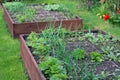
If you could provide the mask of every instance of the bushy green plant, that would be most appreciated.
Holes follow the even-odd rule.
[[[103,61],[103,57],[100,53],[96,52],[92,52],[91,55],[92,60],[96,62],[102,62]]]
[[[47,40],[44,38],[43,37],[39,38],[39,36],[34,32],[33,32],[28,36],[27,41],[28,39],[27,45],[33,48],[34,48],[34,49],[33,53],[36,54],[40,54],[40,56],[47,55],[49,51],[51,48],[51,47]]]
[[[47,57],[46,56],[45,61],[41,62],[39,65],[40,68],[43,72],[47,78],[50,78],[50,80],[55,80],[53,79],[60,80],[66,80],[67,76],[66,74],[66,70],[65,70],[61,61],[60,61],[56,58],[51,57]]]
[[[97,14],[100,16],[106,21],[108,20],[112,23],[114,24],[115,23],[120,23],[120,0],[101,0],[101,4],[102,2],[99,13]]]
[[[53,75],[50,79],[51,80],[66,80],[67,76],[63,74],[57,74]]]
[[[73,55],[76,59],[80,59],[80,60],[85,58],[86,54],[86,51],[84,49],[76,48],[78,49],[74,49],[72,53]]]
[[[20,2],[7,2],[3,4],[5,5],[4,6],[11,12],[9,13],[14,13],[21,10],[24,6],[24,4]]]
[[[34,17],[35,13],[36,15],[36,10],[31,8],[26,8],[24,12],[21,13],[21,12],[17,15],[16,16],[18,20],[18,22],[22,22],[33,21]]]
[[[49,4],[47,5],[45,5],[45,10],[52,11],[53,10],[54,11],[58,11],[60,7],[60,5],[56,4],[51,5]]]

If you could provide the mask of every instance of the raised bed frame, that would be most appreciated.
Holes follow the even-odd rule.
[[[48,24],[54,24],[55,27],[58,27],[61,23],[63,27],[68,29],[69,28],[72,30],[76,29],[76,28],[80,30],[81,30],[81,29],[83,25],[82,19],[81,18],[68,20],[56,21],[54,21],[50,22],[52,21],[38,22],[29,22],[19,23],[15,23],[12,19],[6,8],[3,6],[5,20],[6,20],[8,27],[12,35],[12,37],[15,37],[13,38],[18,37],[19,37],[20,34],[28,34],[32,32],[32,31],[36,32],[40,32],[41,31],[47,27],[50,25]]]
[[[25,35],[20,35],[20,40],[21,46],[20,44],[21,48],[21,55],[27,70],[29,76],[31,80],[46,80],[38,66],[38,64],[36,62],[29,49],[25,42],[25,41],[23,37]]]
[[[30,50],[26,44],[25,40],[24,39],[25,36],[28,36],[25,34],[21,35],[20,36],[20,40],[21,44],[20,42],[21,46],[21,55],[25,65],[28,73],[30,77],[31,80],[46,80],[46,79],[39,68],[37,63],[34,58]],[[93,33],[97,33],[100,31],[98,30],[92,30]],[[108,34],[106,32],[102,31],[103,34]],[[86,34],[88,31],[85,31]],[[114,38],[112,35],[111,38]],[[119,42],[120,42],[120,41],[119,40]]]

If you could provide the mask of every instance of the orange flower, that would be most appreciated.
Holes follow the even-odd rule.
[[[120,10],[119,8],[118,13],[120,16]]]
[[[105,1],[105,0],[101,0],[103,4]]]
[[[107,13],[104,17],[104,20],[107,21],[110,17],[109,13],[108,15]]]

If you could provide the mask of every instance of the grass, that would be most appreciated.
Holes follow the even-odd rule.
[[[13,39],[11,36],[9,31],[7,27],[3,16],[3,12],[1,8],[0,11],[0,79],[3,80],[9,80],[7,79],[12,80],[27,80],[28,78],[26,74],[25,73],[25,68],[23,64],[23,62],[20,55],[20,41],[17,39]]]
[[[7,26],[4,19],[3,15],[3,11],[4,10],[0,9],[0,80],[28,80],[28,76],[25,71],[26,71],[22,60],[20,54],[20,41],[18,39],[14,39],[12,38]],[[97,15],[93,13],[83,9],[82,7],[76,8],[76,6],[78,3],[79,2],[75,2],[71,1],[70,3],[72,4],[69,4],[75,7],[71,7],[76,9],[72,10],[74,9],[70,9],[76,14],[80,16],[83,20],[84,25],[84,29],[99,29],[104,30],[113,35],[119,38],[120,38],[120,26],[118,26],[114,27],[107,22],[103,21],[103,20],[96,16]],[[59,1],[57,0],[58,4],[59,3],[67,4],[68,1],[63,0]],[[45,4],[45,2],[52,3],[55,1],[56,3],[56,0],[48,0],[50,1],[44,0],[40,0],[43,1]]]

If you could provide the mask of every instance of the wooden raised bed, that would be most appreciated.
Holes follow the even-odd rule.
[[[23,35],[25,34],[21,35],[20,35],[21,49],[21,55],[25,65],[28,73],[30,77],[31,80],[46,80],[46,79],[39,68],[37,63],[34,58],[30,50],[30,49],[26,44],[25,38],[29,35]],[[98,31],[100,30],[94,30],[91,32],[96,33],[100,32]],[[102,31],[102,34],[106,34],[106,32]],[[86,34],[88,31],[85,31]],[[112,35],[111,38],[113,38]]]
[[[39,68],[36,62],[29,49],[25,42],[24,37],[23,39],[23,35],[20,35],[21,51],[21,55],[25,65],[28,73],[30,77],[31,80],[46,80]]]
[[[68,20],[56,21],[48,22],[50,21],[40,22],[29,22],[19,23],[15,23],[12,19],[6,8],[3,6],[5,20],[6,20],[8,27],[13,37],[19,37],[20,34],[28,34],[32,32],[32,31],[36,32],[40,32],[41,31],[47,27],[50,25],[48,24],[54,24],[55,27],[59,26],[62,22],[62,26],[68,29],[69,27],[71,30],[75,30],[73,29],[78,28],[80,31],[83,25],[82,20],[83,19],[79,18]]]

